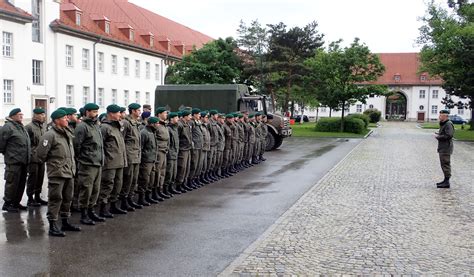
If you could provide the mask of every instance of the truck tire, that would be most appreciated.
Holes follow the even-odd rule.
[[[275,135],[271,132],[269,131],[266,137],[266,146],[265,151],[269,151],[273,150],[276,144],[276,142]]]
[[[283,142],[283,138],[281,136],[277,136],[276,139],[275,144],[273,150],[277,149],[281,146]]]

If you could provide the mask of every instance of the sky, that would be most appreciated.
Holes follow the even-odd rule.
[[[237,0],[181,0],[177,1],[161,0],[128,0],[131,2],[200,32],[215,38],[232,36],[237,37],[237,29],[241,20],[249,25],[251,21],[256,19],[262,24],[275,24],[281,22],[285,23],[288,27],[298,26],[302,27],[313,21],[318,22],[318,31],[323,34],[325,43],[342,39],[346,46],[357,37],[366,44],[373,53],[388,52],[417,52],[420,48],[415,41],[419,33],[418,29],[422,24],[419,19],[425,14],[426,6],[425,0]]]

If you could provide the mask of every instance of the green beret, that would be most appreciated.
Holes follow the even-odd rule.
[[[120,112],[122,113],[126,111],[126,108],[124,107],[120,107]]]
[[[67,108],[65,107],[60,107],[57,109],[61,109],[65,111],[66,111]]]
[[[40,114],[45,113],[45,110],[43,108],[39,107],[34,109],[33,108],[33,113],[36,114]]]
[[[86,111],[95,110],[99,110],[99,106],[97,104],[93,103],[89,103],[85,105],[83,109]]]
[[[225,118],[225,114],[218,114],[218,117],[221,118]]]
[[[168,118],[170,119],[176,117],[178,117],[178,113],[174,112],[172,112],[168,114]]]
[[[191,114],[190,111],[186,110],[182,111],[181,113],[183,117],[186,116],[190,115]]]
[[[106,110],[108,111],[106,112],[114,113],[121,112],[122,108],[119,106],[115,104],[110,104],[112,105],[107,106]]]
[[[254,115],[257,116],[261,116],[262,114],[263,113],[258,112]]]
[[[234,118],[234,115],[232,114],[228,114],[224,117],[227,118]]]
[[[204,111],[200,113],[201,117],[204,117],[208,115],[208,113]]]
[[[238,118],[243,118],[245,116],[242,114],[238,114]]]
[[[128,109],[131,110],[136,110],[141,108],[141,105],[137,103],[132,103],[128,105]]]
[[[247,117],[250,118],[254,118],[255,114],[251,114]]]
[[[9,117],[13,116],[21,112],[21,109],[20,108],[16,108],[12,110],[11,110],[9,114]]]
[[[62,109],[65,111],[67,115],[72,115],[78,112],[77,111],[75,108],[65,108],[67,109]]]
[[[101,121],[102,121],[105,116],[106,118],[106,113],[101,113],[103,114],[100,114],[98,118],[100,122]]]
[[[58,109],[54,111],[51,115],[51,117],[53,120],[61,118],[67,115],[67,112],[64,110],[62,109]]]
[[[182,116],[182,111],[178,111],[180,112],[177,112],[178,117],[182,117],[183,115]]]
[[[85,113],[86,109],[85,111],[84,107],[80,108],[79,111],[80,115],[85,116]]]
[[[149,117],[148,120],[148,124],[154,124],[159,122],[159,118],[155,117]]]
[[[210,115],[213,115],[218,114],[218,111],[216,110],[211,110],[210,113]]]
[[[197,108],[193,108],[191,112],[192,115],[197,114],[201,112],[201,110]]]
[[[445,109],[443,110],[442,110],[438,113],[443,114],[450,114],[450,111]]]
[[[166,111],[168,110],[164,107],[158,107],[156,110],[155,114],[157,115]]]

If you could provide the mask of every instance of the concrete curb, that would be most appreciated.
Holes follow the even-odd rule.
[[[286,211],[282,215],[260,236],[251,244],[232,262],[217,276],[221,276],[219,277],[232,276],[233,274],[233,270],[244,261],[247,257],[251,255],[254,250],[258,247],[261,242],[268,238],[271,233],[275,230],[286,217],[289,214],[295,210],[298,206],[298,204],[308,197],[312,192],[320,187],[321,183],[323,183],[333,171],[337,168],[362,144],[363,140],[362,140],[348,153],[316,183],[305,193]]]

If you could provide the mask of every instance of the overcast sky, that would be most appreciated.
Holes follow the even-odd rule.
[[[426,6],[424,0],[237,0],[181,0],[177,1],[161,0],[128,0],[131,2],[215,38],[231,36],[236,37],[236,30],[241,19],[248,24],[255,19],[264,24],[274,24],[282,21],[288,26],[303,26],[314,20],[318,22],[319,26],[318,30],[325,35],[325,43],[342,38],[347,45],[357,36],[370,47],[372,52],[416,52],[420,49],[415,43],[421,24],[418,18],[424,15]]]

